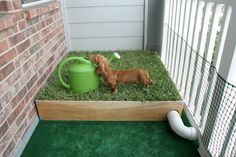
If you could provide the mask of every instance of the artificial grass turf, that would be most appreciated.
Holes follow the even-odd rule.
[[[168,122],[99,122],[53,121],[40,121],[21,157],[86,157],[90,156],[99,157],[128,157],[126,156],[144,157],[200,157],[193,142],[181,138],[174,133],[170,128]]]
[[[144,51],[123,51],[119,52],[121,59],[111,63],[112,69],[119,69],[140,68],[148,70],[150,75],[151,79],[157,83],[146,88],[142,85],[130,84],[120,84],[118,87],[118,94],[111,94],[109,87],[105,83],[100,81],[99,88],[94,91],[83,93],[74,93],[67,89],[63,88],[58,79],[57,73],[58,69],[56,69],[49,79],[47,84],[40,93],[38,99],[43,100],[78,100],[82,101],[91,100],[115,100],[144,101],[159,101],[180,100],[181,98],[173,83],[168,74],[158,55],[152,52]],[[66,57],[75,56],[86,56],[86,52],[72,52]],[[95,54],[99,53],[109,58],[112,54],[112,52],[88,52]],[[66,65],[63,72],[65,76],[66,76],[69,65]]]

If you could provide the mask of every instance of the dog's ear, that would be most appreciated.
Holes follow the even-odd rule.
[[[98,63],[99,62],[99,58],[100,57],[96,56],[94,57],[94,61]]]

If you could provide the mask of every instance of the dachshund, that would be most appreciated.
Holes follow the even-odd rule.
[[[146,86],[149,85],[151,85],[155,82],[150,79],[148,72],[142,69],[136,69],[118,70],[112,70],[107,59],[103,56],[98,54],[99,55],[89,55],[89,60],[96,64],[97,65],[96,72],[97,74],[102,76],[105,81],[107,82],[111,89],[112,94],[117,93],[117,85],[120,83],[131,83],[142,84]]]

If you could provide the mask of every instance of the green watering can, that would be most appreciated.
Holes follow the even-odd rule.
[[[94,64],[90,61],[82,57],[77,57],[73,56],[75,57],[70,57],[62,61],[62,62],[59,66],[58,75],[61,83],[65,88],[70,89],[74,92],[86,92],[94,90],[98,88],[98,86],[100,79],[98,75],[96,73],[96,65]],[[75,61],[75,60],[79,61],[79,63],[73,64],[69,67],[69,73],[68,71],[69,77],[69,82],[67,83],[63,80],[62,76],[62,72],[63,66],[67,63],[71,61]],[[109,63],[110,62],[115,59],[120,59],[120,57],[118,53],[114,53],[112,57],[109,59]]]

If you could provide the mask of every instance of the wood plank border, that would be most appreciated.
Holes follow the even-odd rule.
[[[184,102],[164,101],[153,101],[149,102],[131,101],[58,101],[36,100],[37,106],[40,117],[44,120],[86,120],[91,121],[89,120],[96,121],[162,121],[166,120],[166,115],[169,111],[173,110],[177,110],[181,115],[183,108]]]

